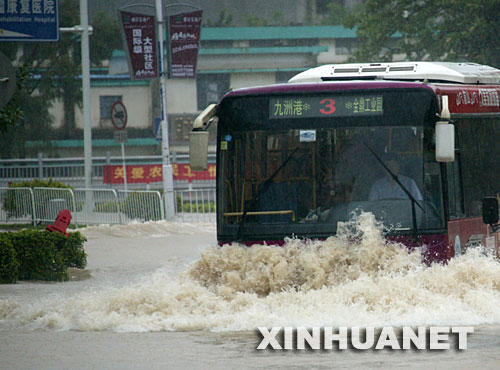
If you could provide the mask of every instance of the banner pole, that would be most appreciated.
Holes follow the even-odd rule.
[[[122,163],[124,176],[124,190],[126,191],[128,190],[127,181],[126,161],[125,152],[125,146],[123,142],[121,144],[122,159]]]
[[[155,0],[155,4],[158,27],[158,33],[160,77],[161,82],[160,87],[160,93],[162,110],[161,118],[162,136],[162,159],[163,181],[163,185],[165,204],[165,219],[170,221],[174,219],[175,207],[174,198],[173,175],[172,166],[170,162],[169,139],[166,88],[166,70],[164,48],[164,37],[163,32],[164,26],[162,0]]]

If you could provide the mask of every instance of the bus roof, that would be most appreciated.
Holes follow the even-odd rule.
[[[293,77],[288,81],[292,83],[356,80],[395,80],[437,82],[448,82],[466,84],[500,84],[500,70],[489,66],[472,63],[428,62],[395,62],[391,63],[365,63],[335,64],[325,65],[307,70]]]
[[[272,94],[303,93],[325,92],[332,91],[355,90],[387,89],[391,88],[428,89],[432,90],[432,88],[425,84],[420,82],[383,81],[382,81],[344,81],[346,82],[296,83],[292,84],[290,83],[261,86],[237,89],[229,92],[224,97],[261,95]]]

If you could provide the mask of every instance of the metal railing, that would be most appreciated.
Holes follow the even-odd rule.
[[[35,222],[53,222],[57,217],[60,211],[64,209],[68,209],[73,214],[77,211],[74,196],[72,189],[66,188],[48,188],[38,187],[33,188],[34,202],[35,205],[34,210],[34,218]],[[73,215],[73,221],[77,223],[76,219]]]
[[[33,190],[30,188],[16,187],[18,188],[0,188],[0,222],[5,223],[18,223],[22,224],[27,223],[35,223],[34,212],[35,207]]]
[[[176,220],[184,222],[215,222],[216,218],[216,192],[214,188],[208,188],[210,189],[180,190],[174,191],[175,207],[175,214]],[[165,203],[165,193],[163,199]]]
[[[88,189],[50,188],[34,187],[36,188],[4,187],[0,189],[0,223],[53,223],[61,210],[68,209],[72,215],[72,222],[77,225],[104,224],[125,224],[135,221],[142,222],[164,220],[166,215],[165,208],[165,197],[161,195],[159,191],[128,191],[109,189]],[[215,189],[194,189],[183,191],[174,191],[175,206],[174,221],[179,222],[215,222]]]
[[[117,192],[113,189],[76,189],[74,192],[76,206],[79,211],[75,214],[80,224],[121,224],[123,221],[123,216],[121,212]]]
[[[29,181],[36,179],[44,179],[51,178],[56,181],[61,181],[75,187],[82,186],[84,182],[84,158],[44,158],[41,154],[38,158],[26,159],[4,159],[0,160],[0,186],[6,186],[10,183],[14,182]],[[108,156],[104,157],[93,157],[92,162],[92,184],[102,184],[104,177],[104,166],[112,164],[122,164],[122,157]],[[126,159],[126,165],[143,164],[162,164],[162,156],[128,156]],[[176,163],[189,163],[189,155],[182,153],[172,153],[172,161]],[[210,163],[215,163],[215,155],[210,152],[209,157]]]
[[[125,223],[132,221],[156,221],[164,219],[164,209],[161,194],[157,191],[131,191],[119,190],[118,195],[119,201],[121,205],[121,212],[127,219]]]

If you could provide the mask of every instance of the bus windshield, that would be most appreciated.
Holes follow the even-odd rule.
[[[339,222],[348,221],[355,212],[371,212],[392,232],[409,232],[416,227],[420,233],[444,228],[444,218],[440,166],[434,159],[431,130],[420,125],[378,121],[367,126],[363,125],[367,121],[360,117],[348,119],[348,125],[318,125],[316,119],[301,120],[300,125],[271,125],[266,129],[232,130],[230,126],[219,128],[219,211],[219,236],[227,235],[228,239],[235,239],[238,233],[244,239],[277,239],[287,236],[324,237],[336,233]]]

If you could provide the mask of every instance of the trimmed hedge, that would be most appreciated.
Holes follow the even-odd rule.
[[[67,267],[85,268],[86,264],[86,254],[83,248],[83,243],[87,240],[78,232],[70,232],[68,237],[56,232],[33,230],[22,230],[18,232],[11,232],[3,233],[0,241],[7,241],[4,245],[0,244],[1,250],[8,254],[8,243],[12,246],[15,251],[14,259],[18,265],[18,269],[17,274],[14,264],[4,264],[0,259],[0,273],[7,274],[10,278],[15,275],[15,279],[0,281],[6,283],[11,283],[18,279],[25,280],[67,281],[69,278]]]
[[[177,208],[178,212],[191,213],[196,213],[194,212],[202,213],[206,213],[215,212],[216,208],[215,206],[215,202],[211,201],[204,203],[200,201],[196,202],[197,201],[186,201],[182,202],[181,196],[176,197]]]
[[[9,284],[16,283],[18,278],[18,272],[19,264],[16,258],[16,253],[11,241],[6,237],[0,234],[0,284]]]

